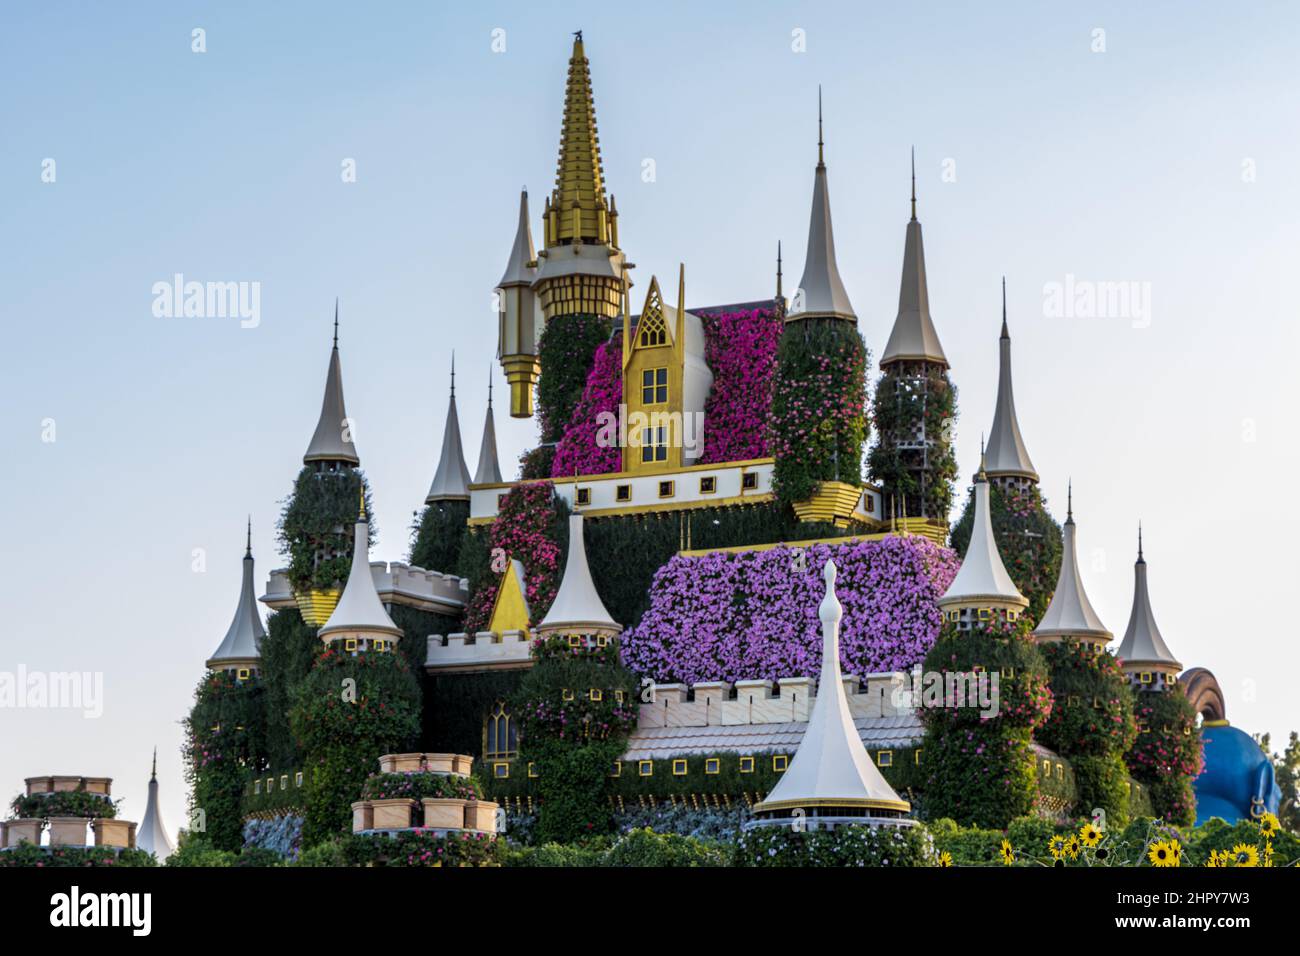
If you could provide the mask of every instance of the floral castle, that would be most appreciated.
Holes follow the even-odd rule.
[[[539,250],[526,191],[499,289],[498,353],[513,418],[537,418],[541,437],[513,480],[502,480],[490,396],[474,476],[465,462],[454,384],[437,463],[406,563],[368,561],[374,532],[366,482],[345,407],[337,313],[321,411],[279,526],[286,566],[272,571],[260,598],[249,547],[234,621],[210,660],[188,721],[194,796],[215,842],[237,849],[246,822],[300,817],[307,843],[355,826],[374,829],[375,812],[359,795],[387,799],[384,829],[401,832],[420,823],[368,774],[377,761],[420,768],[473,757],[476,790],[424,794],[424,799],[501,805],[503,823],[559,842],[610,827],[615,816],[658,807],[731,811],[762,828],[803,816],[901,829],[918,817],[997,827],[1020,815],[1152,814],[1183,824],[1210,812],[1233,821],[1278,809],[1271,764],[1226,720],[1224,696],[1209,670],[1184,668],[1155,624],[1139,532],[1132,613],[1118,647],[1088,600],[1076,552],[1072,499],[1062,527],[1051,517],[1016,417],[1004,288],[996,407],[965,512],[949,527],[957,469],[951,445],[957,391],[930,307],[915,183],[905,232],[898,313],[875,370],[837,264],[821,116],[803,277],[787,300],[779,245],[774,294],[736,303],[688,307],[684,266],[672,284],[651,276],[635,298],[617,210],[602,169],[589,62],[579,33],[569,63],[555,187],[542,206]],[[935,707],[898,692],[901,676],[919,668],[997,687],[997,712],[948,696]]]

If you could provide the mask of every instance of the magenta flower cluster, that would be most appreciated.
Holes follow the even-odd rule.
[[[879,540],[739,553],[717,553],[696,557],[676,556],[657,572],[651,588],[651,605],[636,628],[622,638],[623,661],[633,672],[660,682],[730,681],[816,675],[819,671],[822,641],[817,610],[826,590],[820,569],[832,557],[838,568],[836,591],[843,608],[840,638],[841,664],[847,676],[908,669],[923,659],[940,632],[941,615],[936,603],[955,575],[960,562],[955,553],[922,537],[889,537]]]
[[[764,458],[769,454],[767,441],[777,350],[784,323],[771,308],[704,315],[703,320],[706,337],[706,359],[714,378],[705,409],[703,464]]]
[[[617,415],[622,398],[622,337],[620,333],[598,347],[583,392],[565,432],[557,446],[552,466],[552,477],[570,477],[574,475],[591,475],[615,472],[621,469],[621,449],[615,444],[602,448],[596,440],[601,428],[599,417],[603,412]]]

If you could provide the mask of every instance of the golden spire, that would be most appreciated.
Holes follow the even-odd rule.
[[[613,245],[610,208],[606,200],[589,67],[580,30],[575,35],[567,78],[563,123],[555,187],[547,207],[545,248],[582,242]]]

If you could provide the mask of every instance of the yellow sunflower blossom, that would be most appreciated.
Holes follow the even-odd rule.
[[[953,867],[953,859],[949,851],[942,851],[938,858],[938,866],[943,867]]]
[[[1085,846],[1089,848],[1095,847],[1101,842],[1103,835],[1101,830],[1094,824],[1090,822],[1082,826],[1079,833],[1079,837]]]
[[[1231,851],[1231,855],[1234,867],[1257,867],[1259,858],[1257,846],[1242,843],[1234,846]]]
[[[1012,865],[1015,860],[1015,854],[1012,846],[1009,840],[1005,839],[1001,842],[1000,852],[1004,865]]]
[[[1148,853],[1149,860],[1155,867],[1177,867],[1179,863],[1178,845],[1176,840],[1160,840],[1151,844]]]
[[[1065,841],[1065,853],[1072,859],[1077,859],[1081,853],[1082,845],[1079,836],[1071,834]]]
[[[1259,824],[1261,832],[1267,839],[1271,839],[1276,835],[1280,828],[1280,822],[1276,815],[1272,813],[1266,813],[1259,819]]]
[[[1066,853],[1066,841],[1064,837],[1059,835],[1052,838],[1049,842],[1048,849],[1054,860],[1061,860]]]
[[[1213,850],[1205,865],[1210,868],[1227,868],[1232,858],[1230,853],[1226,850]]]

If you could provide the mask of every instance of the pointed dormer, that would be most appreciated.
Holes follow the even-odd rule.
[[[839,631],[843,610],[835,592],[836,565],[828,559],[823,570],[827,591],[819,607],[823,641],[821,667],[812,712],[802,739],[789,766],[766,797],[754,807],[755,822],[750,826],[808,824],[813,826],[855,824],[909,826],[913,823],[903,817],[912,808],[890,786],[868,755],[853,720],[845,693],[839,658]]]
[[[1003,277],[1002,296],[1002,324],[999,345],[999,375],[995,413],[987,447],[987,473],[989,477],[1017,487],[1038,483],[1039,479],[1030,459],[1018,424],[1013,393],[1011,363],[1011,347],[1006,314],[1006,285]]]
[[[426,504],[446,500],[469,500],[469,474],[464,458],[454,391],[454,355],[452,361],[450,397],[440,456],[434,477],[425,500]]]
[[[254,561],[251,551],[251,518],[247,529],[246,552],[243,561],[241,590],[235,614],[223,640],[206,665],[209,669],[233,672],[237,680],[244,681],[255,675],[260,668],[260,645],[265,633],[257,607],[254,580]]]
[[[348,580],[333,612],[317,634],[327,644],[337,644],[344,653],[352,654],[368,651],[387,652],[404,634],[393,622],[379,597],[371,571],[368,553],[369,532],[363,491],[361,497],[359,516],[354,528],[353,558]]]
[[[1182,666],[1168,648],[1155,621],[1148,590],[1147,567],[1143,554],[1141,529],[1139,526],[1138,555],[1135,565],[1135,589],[1131,612],[1125,634],[1116,655],[1135,690],[1162,690],[1176,682]]]
[[[1008,621],[1016,620],[1029,603],[1020,593],[1006,570],[998,550],[992,526],[988,479],[984,454],[981,455],[981,466],[974,479],[975,506],[970,541],[958,572],[945,593],[937,602],[946,620],[967,631],[977,622],[985,622],[1003,613]]]
[[[618,315],[625,259],[619,246],[616,208],[612,198],[606,199],[590,72],[581,31],[576,32],[566,82],[564,112],[555,186],[544,211],[544,249],[539,255],[536,287],[546,321],[558,315],[587,314],[613,319]]]
[[[159,863],[163,863],[174,851],[174,846],[163,823],[158,800],[159,794],[159,787],[157,779],[156,748],[154,748],[153,765],[149,783],[146,809],[136,833],[136,848],[153,853]]]
[[[1067,490],[1067,518],[1063,526],[1063,546],[1060,570],[1056,588],[1050,603],[1033,634],[1039,642],[1052,642],[1070,639],[1102,647],[1114,637],[1103,624],[1090,602],[1081,579],[1077,552],[1076,527],[1072,512],[1072,487]]]
[[[345,409],[338,341],[338,303],[336,299],[333,345],[327,370],[327,376],[320,415],[315,431],[303,459],[305,465],[315,463],[320,470],[336,470],[342,466],[358,467],[360,463],[352,437],[352,426]]]
[[[567,560],[561,584],[548,612],[535,630],[542,638],[561,635],[603,643],[621,632],[622,627],[614,621],[602,602],[591,578],[585,547],[582,514],[571,514],[569,521],[569,539]]]
[[[498,285],[499,321],[498,355],[510,389],[510,413],[512,417],[527,418],[533,414],[533,391],[540,373],[540,366],[537,354],[537,341],[541,328],[541,311],[532,287],[537,277],[537,261],[529,221],[528,195],[526,189],[521,192],[517,230],[506,269]]]
[[[492,401],[492,381],[489,377],[488,402],[481,444],[476,472],[473,480],[474,484],[501,484],[502,478],[498,460]]]
[[[856,323],[856,316],[839,273],[836,259],[822,130],[821,92],[819,87],[818,108],[818,161],[815,171],[813,196],[804,272],[790,309],[786,316],[787,321],[821,317],[838,318]]]
[[[904,257],[900,287],[898,312],[887,344],[880,361],[882,369],[893,363],[904,362],[927,362],[949,367],[930,314],[925,260],[921,225],[916,215],[915,166],[913,152],[912,179],[911,218],[906,228]]]

